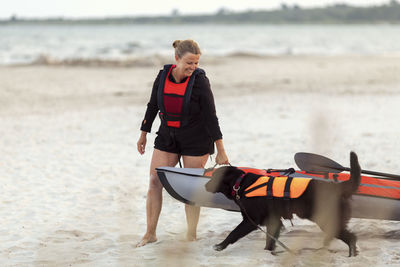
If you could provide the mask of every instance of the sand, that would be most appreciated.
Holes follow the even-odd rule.
[[[400,262],[400,222],[394,221],[352,219],[349,226],[359,237],[360,256],[353,258],[347,258],[348,248],[344,243],[334,240],[328,249],[321,250],[323,236],[319,228],[309,221],[294,219],[294,227],[287,221],[280,240],[300,254],[294,257],[283,251],[276,257],[264,251],[265,235],[257,230],[220,253],[214,251],[211,246],[220,242],[241,220],[240,214],[217,209],[203,208],[198,229],[198,242],[184,242],[186,226],[183,205],[164,192],[164,201],[158,229],[159,242],[139,248],[134,247],[145,231],[145,206],[149,167],[157,122],[148,138],[147,152],[142,156],[137,153],[136,146],[139,130],[154,78],[160,66],[109,67],[57,66],[36,66],[0,67],[0,176],[1,180],[0,209],[0,266],[227,266],[234,265],[265,266],[269,265],[300,266],[397,266]],[[322,154],[347,166],[350,150],[357,151],[362,168],[397,173],[400,156],[399,125],[400,106],[400,59],[388,56],[348,57],[291,56],[283,57],[252,57],[246,56],[211,58],[205,56],[201,63],[211,81],[227,152],[232,164],[262,168],[278,168],[295,167],[293,157],[296,152],[304,151]],[[215,163],[208,161],[208,167]]]

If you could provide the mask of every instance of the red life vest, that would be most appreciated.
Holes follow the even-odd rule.
[[[189,111],[189,105],[193,86],[196,75],[200,73],[204,73],[204,71],[198,68],[194,71],[192,75],[187,78],[185,82],[181,83],[174,83],[169,80],[170,75],[172,70],[177,65],[165,65],[160,78],[160,82],[158,90],[158,105],[160,113],[161,122],[165,125],[169,127],[179,128],[186,125]]]

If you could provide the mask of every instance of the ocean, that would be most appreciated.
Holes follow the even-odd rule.
[[[227,56],[237,54],[268,55],[400,55],[400,25],[391,25],[387,24],[377,25],[209,25],[105,25],[0,25],[0,65],[31,64],[43,58],[56,61],[79,60],[108,60],[121,61],[132,60],[160,55],[167,56],[172,54],[172,42],[177,39],[193,39],[198,42],[204,55],[213,56]]]

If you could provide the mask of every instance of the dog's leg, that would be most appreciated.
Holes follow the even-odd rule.
[[[220,251],[226,248],[229,244],[233,244],[234,243],[239,239],[245,236],[256,229],[257,229],[257,226],[253,225],[250,221],[246,220],[243,220],[227,237],[224,241],[218,244],[213,247],[215,250]]]
[[[326,248],[328,247],[330,243],[338,234],[338,224],[340,223],[336,222],[336,221],[334,217],[330,218],[328,218],[324,220],[323,221],[320,217],[319,219],[314,221],[320,228],[324,233],[325,235],[323,242],[323,247]]]
[[[326,248],[328,247],[332,240],[333,240],[334,236],[325,234],[325,235],[323,243],[323,247]]]
[[[356,235],[351,232],[345,228],[338,233],[337,238],[340,239],[344,242],[349,246],[349,257],[356,256],[357,256],[358,252],[356,247],[356,243],[357,239]]]
[[[267,225],[267,230],[268,234],[269,234],[266,239],[266,243],[265,250],[267,250],[274,251],[276,246],[276,241],[269,236],[270,235],[277,239],[279,238],[281,228],[283,225],[279,217],[275,216],[270,216],[267,220],[266,227]]]
[[[319,225],[321,229],[325,232],[326,236],[324,240],[324,246],[327,247],[332,239],[335,237],[341,240],[349,246],[349,257],[353,256],[357,256],[358,253],[356,247],[356,243],[357,239],[356,235],[347,230],[345,225],[342,226],[341,229],[334,231],[331,230],[338,226],[334,223],[330,224],[321,226],[319,223]]]

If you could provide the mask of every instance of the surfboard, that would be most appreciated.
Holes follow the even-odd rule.
[[[234,201],[227,198],[221,193],[210,193],[205,190],[205,184],[209,181],[210,177],[203,168],[186,168],[164,167],[156,168],[159,179],[166,190],[173,198],[183,203],[197,206],[213,208],[219,208],[231,211],[240,211],[239,207]],[[392,189],[390,197],[383,197],[361,194],[356,194],[352,196],[352,217],[358,218],[394,220],[400,221],[400,183],[397,185],[392,183],[387,187]],[[290,176],[297,177],[306,177],[314,179],[325,179],[323,178],[304,173],[304,172],[297,171]],[[382,182],[380,178],[379,188],[385,187],[384,181]],[[364,184],[363,186],[368,188],[368,185]],[[285,174],[283,171],[281,175]]]

